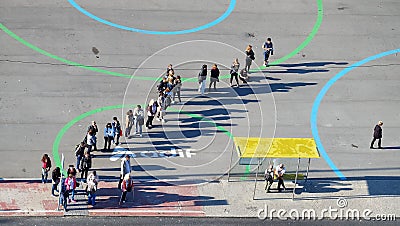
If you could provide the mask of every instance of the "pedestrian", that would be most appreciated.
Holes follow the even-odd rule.
[[[51,160],[48,154],[44,154],[41,159],[42,166],[41,171],[41,179],[42,183],[46,183],[48,178],[48,172],[50,171],[51,167]]]
[[[157,102],[154,101],[154,99],[151,99],[148,105],[146,111],[147,109],[147,117],[146,126],[148,129],[152,129],[153,125],[153,120],[157,112],[158,106],[157,107]]]
[[[90,174],[87,179],[87,185],[85,190],[86,190],[88,198],[88,204],[94,206],[95,206],[96,202],[95,203],[96,194],[98,183],[98,182],[95,175],[91,174]]]
[[[59,167],[56,167],[52,172],[52,188],[51,193],[53,196],[57,196],[54,193],[54,191],[57,191],[60,195],[60,191],[58,190],[58,186],[60,182],[61,176],[61,171]]]
[[[86,144],[83,142],[80,143],[80,144],[76,146],[75,154],[76,158],[76,169],[80,170],[80,164],[81,160],[84,156]]]
[[[273,165],[269,165],[269,166],[265,171],[264,176],[266,183],[265,189],[268,194],[270,191],[271,185],[273,184],[274,174]]]
[[[135,123],[135,135],[142,137],[142,127],[144,123],[144,114],[145,114],[141,106],[142,105],[137,105],[137,106],[134,110],[133,117],[134,115]]]
[[[130,135],[131,130],[133,125],[134,125],[134,119],[133,112],[134,111],[130,110],[126,113],[125,128],[125,137],[127,137],[127,139]]]
[[[243,83],[244,84],[248,84],[247,81],[249,79],[248,72],[245,68],[243,69],[241,69],[239,74],[239,78]]]
[[[284,164],[279,164],[277,168],[276,169],[275,173],[277,177],[278,181],[278,183],[277,187],[279,192],[281,192],[282,191],[281,186],[282,186],[285,191],[286,189],[286,188],[284,184],[284,179],[283,177],[286,171]]]
[[[233,87],[232,81],[234,77],[235,78],[237,85],[238,88],[239,86],[238,75],[240,64],[237,58],[233,61],[233,62],[231,66],[230,75],[231,75],[230,80],[230,86]]]
[[[163,77],[158,86],[157,87],[158,91],[160,92],[164,91],[167,87],[168,82],[167,78],[169,77]]]
[[[91,130],[97,142],[97,137],[96,136],[98,131],[98,127],[95,121],[92,121],[92,123],[88,128],[87,132],[89,132]],[[93,151],[97,151],[97,147],[96,143],[98,142],[94,143],[93,146]]]
[[[126,202],[126,197],[128,192],[132,192],[133,190],[133,181],[131,179],[130,174],[125,174],[123,180],[121,190],[122,188],[122,193],[121,198],[119,202],[119,205],[121,205]]]
[[[269,58],[271,54],[272,56],[274,52],[273,51],[273,44],[271,38],[267,38],[266,43],[265,41],[262,47],[264,51],[264,64],[266,67],[269,63]]]
[[[119,145],[119,141],[120,137],[122,134],[121,126],[119,120],[118,121],[117,117],[113,117],[112,127],[114,131],[114,137],[115,145]]]
[[[131,172],[130,155],[128,154],[126,154],[124,158],[121,160],[120,173],[120,179],[118,185],[119,190],[121,188],[121,184],[123,180],[125,174],[130,174]]]
[[[77,184],[75,176],[73,174],[69,174],[65,181],[65,183],[66,189],[71,196],[71,198],[69,198],[69,202],[76,202],[74,198],[75,192],[75,191]]]
[[[64,180],[64,184],[62,181],[61,186],[61,190],[59,194],[60,194],[59,196],[59,200],[62,205],[63,205],[64,211],[68,211],[67,207],[68,203],[67,205],[69,198],[69,192],[66,187],[65,182]]]
[[[161,122],[165,123],[164,114],[165,114],[166,104],[165,97],[163,92],[160,92],[157,101],[157,106],[158,106],[156,115],[157,115],[156,121],[163,121]]]
[[[111,144],[114,138],[114,130],[111,123],[107,123],[104,129],[104,150],[106,150],[110,151]]]
[[[67,172],[68,175],[71,174],[75,177],[77,173],[77,171],[75,167],[73,166],[75,165],[69,165],[69,169],[68,167]]]
[[[219,82],[219,78],[220,72],[218,68],[217,64],[213,64],[212,68],[210,72],[210,78],[209,91],[211,91],[211,88],[213,84],[214,90],[215,91],[217,90],[216,87],[217,82]]]
[[[94,132],[91,128],[87,134],[87,142],[86,144],[87,148],[87,152],[91,152],[94,146],[96,146],[96,144],[97,140]]]
[[[381,149],[382,149],[381,141],[382,139],[382,130],[383,122],[381,121],[380,120],[376,126],[375,126],[373,135],[373,139],[370,146],[370,149],[374,149],[374,144],[377,139],[378,141],[378,148]]]
[[[205,90],[206,86],[207,72],[207,65],[204,64],[201,69],[198,75],[198,77],[199,87],[198,92],[200,92],[203,97]]]
[[[166,73],[165,77],[168,77],[170,74],[171,71],[174,75],[174,70],[172,64],[169,64],[167,67]]]
[[[173,93],[173,97],[172,104],[175,104],[175,97],[178,96],[179,103],[181,103],[181,89],[182,85],[181,76],[178,75],[175,80],[174,83],[174,87],[172,91]]]
[[[255,55],[253,50],[252,49],[252,45],[248,45],[245,51],[246,55],[245,66],[245,68],[250,75],[250,67],[252,63],[255,59]]]
[[[92,167],[92,160],[91,156],[89,152],[86,152],[83,157],[80,164],[81,178],[82,180],[87,178],[89,169]]]

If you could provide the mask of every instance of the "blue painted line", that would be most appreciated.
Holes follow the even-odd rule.
[[[236,4],[236,0],[230,0],[230,3],[228,9],[220,17],[213,21],[204,25],[195,28],[183,30],[173,31],[156,31],[139,29],[125,26],[117,24],[114,23],[98,17],[96,16],[84,9],[78,4],[73,0],[68,0],[71,5],[79,11],[85,15],[101,23],[120,29],[129,31],[155,35],[174,35],[191,33],[207,29],[214,26],[218,24],[224,20],[231,14],[234,9]]]
[[[360,61],[355,63],[341,71],[328,81],[318,94],[314,102],[311,113],[311,128],[313,136],[319,151],[322,156],[331,168],[341,180],[346,180],[346,178],[340,170],[336,166],[330,158],[327,153],[323,146],[319,135],[317,123],[318,110],[321,102],[325,95],[332,86],[336,82],[342,77],[352,70],[365,64],[369,62],[389,55],[395,54],[400,52],[400,49],[395,49],[378,54],[364,59]]]

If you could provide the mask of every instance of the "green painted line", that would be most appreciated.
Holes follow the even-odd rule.
[[[65,125],[64,126],[58,133],[53,144],[52,155],[53,155],[53,159],[56,165],[57,166],[61,168],[61,161],[59,153],[59,146],[63,137],[68,130],[76,123],[85,118],[94,114],[99,113],[105,111],[124,108],[133,108],[137,106],[135,104],[131,104],[129,105],[116,105],[103,107],[95,109],[92,110],[84,113],[74,118]],[[203,120],[212,124],[220,131],[224,132],[229,138],[233,138],[233,135],[227,130],[223,127],[222,126],[218,126],[216,123],[209,119],[207,119],[202,116],[197,114],[193,114],[178,110],[173,108],[169,108],[172,112],[176,112],[184,114],[196,119]],[[64,175],[67,176],[65,170],[63,171]]]
[[[75,62],[66,59],[55,55],[48,52],[28,42],[14,33],[1,23],[0,24],[0,29],[2,30],[11,37],[22,44],[39,53],[46,56],[69,65],[79,67],[83,69],[89,70],[100,73],[120,77],[127,78],[131,78],[139,80],[146,80],[153,81],[160,79],[156,77],[138,76],[132,76],[132,75],[115,72],[110,71],[90,66],[85,65]],[[289,59],[294,56],[306,47],[316,35],[321,25],[323,17],[323,0],[317,0],[318,10],[317,19],[311,32],[303,42],[294,50],[288,54],[270,63],[269,66],[277,65]],[[181,81],[186,82],[190,81],[197,82],[197,78],[190,78],[188,79],[184,79]],[[255,72],[267,68],[264,66],[259,67],[259,68],[251,70],[251,72]],[[230,75],[225,75],[221,76],[221,80],[222,79],[230,78]]]

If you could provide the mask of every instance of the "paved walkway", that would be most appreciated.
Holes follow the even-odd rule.
[[[400,184],[396,181],[371,179],[367,181],[363,180],[336,181],[324,180],[311,180],[296,189],[295,201],[291,199],[294,185],[290,180],[286,182],[287,190],[279,194],[275,188],[276,182],[272,187],[271,193],[264,193],[264,181],[259,181],[253,201],[254,181],[243,181],[239,180],[230,182],[223,178],[222,180],[197,186],[179,186],[157,181],[135,181],[134,196],[129,195],[126,203],[121,206],[117,206],[120,195],[116,182],[100,182],[96,207],[88,205],[83,191],[78,189],[77,203],[69,204],[69,212],[57,211],[57,198],[51,195],[51,184],[42,184],[38,181],[0,181],[0,216],[68,216],[73,215],[96,216],[193,216],[236,217],[258,217],[260,210],[268,210],[267,217],[270,217],[270,211],[282,209],[288,212],[294,210],[301,212],[306,209],[314,209],[316,217],[329,217],[328,213],[320,214],[323,209],[336,209],[345,213],[349,210],[356,209],[360,211],[360,217],[365,209],[370,211],[370,218],[380,214],[400,216],[400,211],[396,206],[399,199]],[[375,185],[380,186],[378,190],[373,189]],[[273,216],[277,218],[276,211]]]

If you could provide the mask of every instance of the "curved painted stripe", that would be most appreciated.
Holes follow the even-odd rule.
[[[340,170],[336,166],[330,158],[327,153],[323,145],[319,136],[318,128],[317,123],[318,110],[320,106],[321,102],[325,95],[328,91],[338,80],[349,72],[358,67],[371,61],[390,55],[395,54],[400,52],[400,49],[395,49],[372,56],[371,56],[360,61],[355,63],[341,71],[329,80],[321,90],[317,96],[315,100],[312,108],[310,121],[311,123],[311,130],[319,151],[322,156],[331,168],[341,180],[346,180],[346,178]]]
[[[134,28],[117,24],[101,18],[91,13],[84,9],[78,4],[73,0],[68,0],[71,5],[79,11],[92,19],[104,24],[120,29],[135,32],[154,35],[175,35],[191,33],[196,32],[207,29],[216,25],[220,23],[224,20],[231,14],[234,9],[236,4],[236,0],[231,0],[228,8],[220,17],[213,21],[204,25],[190,29],[174,31],[160,31],[146,30]]]
[[[84,69],[89,70],[100,73],[114,76],[128,78],[132,78],[133,76],[129,74],[125,74],[106,70],[97,68],[92,66],[85,65],[65,59],[56,55],[50,53],[28,42],[14,33],[1,23],[0,24],[0,29],[17,41],[31,49],[41,54],[56,60],[72,66],[76,66]],[[318,10],[317,19],[315,24],[311,32],[303,42],[294,50],[290,53],[279,59],[270,63],[270,65],[276,65],[285,61],[289,59],[305,48],[311,41],[317,33],[321,25],[323,17],[323,7],[322,0],[317,0]],[[134,79],[143,80],[152,80],[150,81],[158,80],[158,78],[149,77],[141,76],[134,76]],[[263,66],[252,70],[255,71],[265,69],[265,66]],[[222,76],[221,79],[226,77],[230,77],[230,75]],[[192,81],[197,81],[198,80],[194,79]]]

